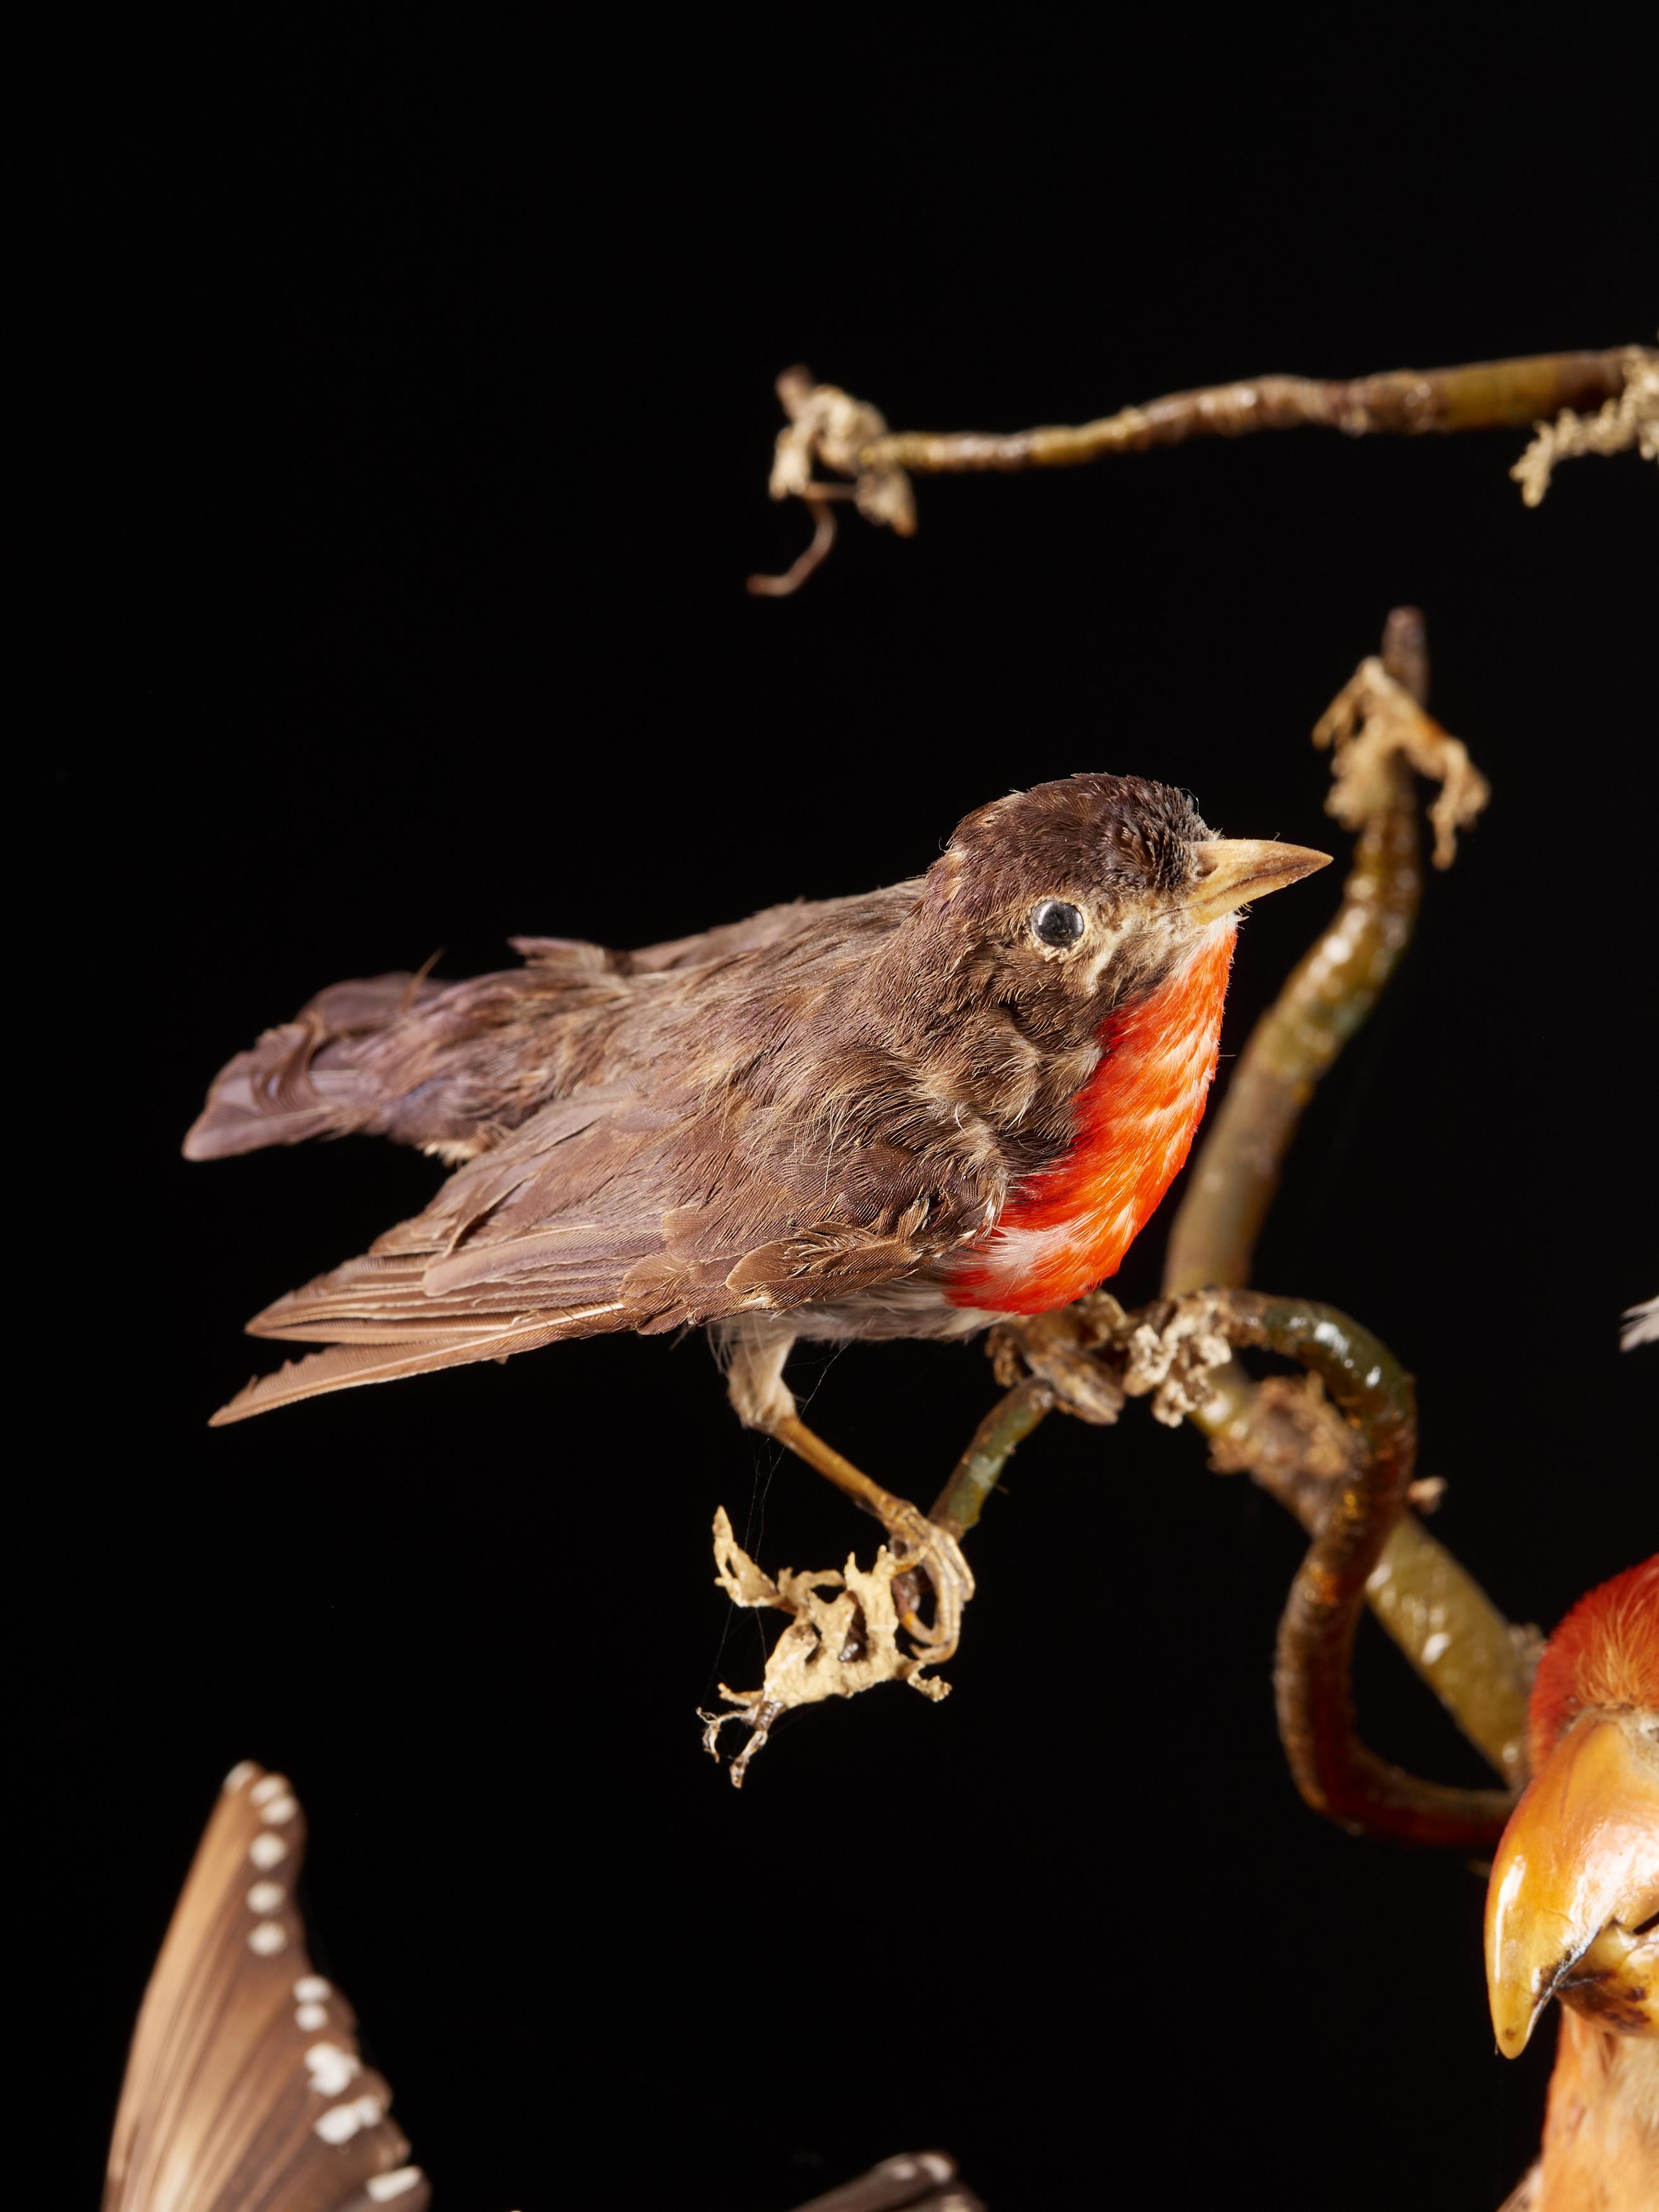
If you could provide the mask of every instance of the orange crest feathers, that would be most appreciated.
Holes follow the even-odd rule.
[[[1589,1707],[1659,1707],[1659,1553],[1589,1591],[1572,1607],[1551,1638],[1538,1667],[1528,1711],[1528,1754],[1534,1773],[1580,1711]]]

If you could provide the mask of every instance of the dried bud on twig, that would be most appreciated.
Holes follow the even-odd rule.
[[[1367,657],[1321,718],[1313,732],[1316,744],[1334,747],[1332,787],[1326,810],[1350,830],[1358,830],[1388,811],[1395,795],[1390,764],[1396,757],[1442,787],[1428,813],[1435,835],[1434,865],[1444,870],[1455,857],[1456,830],[1469,827],[1490,800],[1490,786],[1473,764],[1465,744],[1445,731],[1385,669],[1380,658]]]

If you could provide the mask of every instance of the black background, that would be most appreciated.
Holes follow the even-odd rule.
[[[923,483],[913,543],[858,526],[793,603],[747,599],[746,571],[787,564],[806,520],[765,501],[776,370],[796,358],[921,428],[1074,420],[1170,389],[1275,368],[1333,374],[1651,337],[1655,298],[1638,240],[1635,110],[1530,58],[1304,43],[1256,25],[1230,46],[1170,23],[855,15],[670,32],[626,9],[556,30],[422,9],[354,9],[298,24],[172,27],[69,54],[42,87],[48,386],[35,437],[53,489],[36,548],[53,681],[36,742],[49,795],[18,839],[41,884],[21,964],[43,988],[16,1177],[49,1202],[46,1352],[14,1339],[14,1390],[52,1415],[24,1482],[17,1563],[29,1893],[50,1942],[62,2203],[92,2196],[131,2016],[219,1774],[250,1754],[291,1772],[308,1808],[319,1960],[349,1988],[443,2206],[678,2203],[775,2212],[894,2148],[945,2143],[997,2209],[1114,2200],[1149,2158],[1138,2201],[1460,2207],[1497,2202],[1535,2142],[1549,2051],[1493,2057],[1479,1960],[1480,1885],[1462,1864],[1348,1840],[1300,1807],[1273,1739],[1267,1665],[1298,1538],[1272,1504],[1136,1412],[1108,1436],[1050,1421],[971,1540],[980,1589],[944,1707],[889,1690],[784,1726],[739,1797],[700,1752],[695,1706],[759,1672],[760,1634],[714,1589],[707,1530],[721,1501],[768,1565],[834,1561],[871,1533],[826,1487],[734,1425],[702,1344],[601,1340],[208,1432],[204,1418],[260,1361],[242,1318],[424,1202],[433,1164],[360,1141],[187,1168],[177,1143],[220,1060],[331,980],[441,958],[447,976],[499,964],[512,930],[647,942],[793,896],[856,890],[924,866],[962,812],[1005,787],[1098,765],[1183,782],[1226,832],[1330,842],[1310,726],[1401,599],[1428,610],[1437,707],[1496,787],[1380,1015],[1312,1109],[1257,1274],[1364,1317],[1419,1376],[1426,1469],[1452,1478],[1437,1528],[1515,1618],[1544,1621],[1654,1541],[1636,1403],[1652,1377],[1613,1350],[1617,1310],[1656,1287],[1638,1213],[1650,915],[1652,474],[1632,458],[1575,463],[1534,514],[1506,477],[1519,436],[1355,443],[1312,432],[1130,459],[1079,474]],[[930,1496],[994,1390],[979,1350],[896,1346],[799,1362],[816,1424],[901,1492]],[[1446,1779],[1483,1770],[1387,1646],[1367,1631],[1359,1686],[1372,1741]],[[1242,940],[1224,1046],[1235,1051],[1334,896],[1328,878],[1266,903]],[[1126,1298],[1156,1288],[1166,1213],[1125,1267]]]

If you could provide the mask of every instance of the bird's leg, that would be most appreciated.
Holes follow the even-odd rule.
[[[901,1612],[902,1625],[914,1638],[927,1646],[931,1662],[942,1662],[957,1649],[963,1608],[974,1594],[975,1583],[957,1536],[927,1517],[915,1504],[890,1492],[858,1468],[792,1413],[771,1422],[768,1431],[881,1521],[898,1554],[896,1563],[901,1575],[919,1569],[926,1575],[933,1592],[933,1620],[925,1625],[911,1607]]]
[[[975,1587],[956,1534],[927,1517],[915,1504],[888,1491],[810,1429],[799,1418],[793,1394],[782,1380],[782,1369],[795,1340],[793,1330],[756,1316],[745,1316],[743,1324],[723,1332],[720,1348],[727,1364],[728,1394],[743,1425],[770,1434],[880,1521],[894,1545],[901,1575],[920,1569],[933,1592],[933,1619],[924,1624],[911,1606],[900,1612],[902,1625],[916,1641],[927,1648],[930,1663],[942,1663],[957,1649],[963,1609]]]

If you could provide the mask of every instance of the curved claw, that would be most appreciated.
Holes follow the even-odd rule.
[[[930,1520],[915,1507],[907,1504],[882,1518],[890,1537],[900,1550],[896,1564],[900,1573],[920,1569],[927,1577],[933,1594],[933,1620],[923,1623],[912,1607],[901,1613],[902,1625],[915,1641],[927,1649],[930,1665],[941,1663],[955,1653],[959,1639],[963,1607],[975,1593],[975,1583],[956,1535]]]

